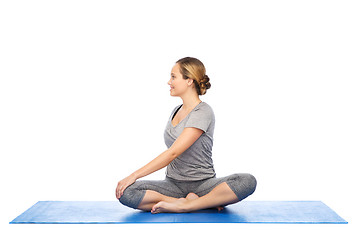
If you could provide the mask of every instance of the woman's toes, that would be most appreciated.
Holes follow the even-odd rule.
[[[151,210],[151,213],[159,213],[160,212],[160,208],[163,204],[165,202],[159,202],[153,206]]]
[[[223,206],[222,206],[218,206],[217,209],[219,212],[225,209],[224,208]]]

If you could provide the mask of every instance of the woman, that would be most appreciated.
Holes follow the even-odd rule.
[[[226,177],[216,178],[212,160],[213,133],[215,121],[213,111],[208,104],[200,100],[199,95],[204,95],[211,85],[204,66],[202,62],[195,58],[186,57],[177,61],[171,72],[171,78],[168,83],[170,87],[170,95],[180,97],[184,103],[173,110],[166,127],[164,137],[168,149],[147,164],[119,182],[116,189],[116,197],[126,206],[155,213],[166,212],[187,212],[216,207],[220,210],[223,206],[235,203],[242,200],[253,193],[256,187],[256,180],[251,174],[234,174]],[[165,181],[135,181],[138,179],[148,175],[167,166]]]

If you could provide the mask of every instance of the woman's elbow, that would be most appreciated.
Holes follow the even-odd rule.
[[[169,163],[173,161],[175,159],[180,155],[178,152],[173,149],[169,148],[171,149],[169,149],[166,151],[167,153],[168,158],[167,158],[169,162]]]

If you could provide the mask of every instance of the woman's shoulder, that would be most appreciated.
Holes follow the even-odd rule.
[[[208,118],[214,118],[214,114],[213,110],[211,106],[205,102],[202,102],[194,109],[192,114],[200,116],[201,115]]]
[[[209,112],[213,112],[213,110],[211,106],[205,102],[201,102],[194,110],[194,111],[198,111],[200,110]]]

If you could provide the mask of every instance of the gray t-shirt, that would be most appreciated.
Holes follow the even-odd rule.
[[[206,102],[200,102],[178,125],[173,126],[171,122],[175,114],[182,106],[181,104],[175,108],[172,113],[167,124],[164,134],[164,139],[168,148],[170,147],[186,127],[194,127],[203,130],[204,132],[188,149],[170,163],[167,167],[166,176],[173,179],[183,181],[195,181],[207,179],[215,176],[215,173],[212,158],[213,134],[214,133],[215,117],[212,109]]]

